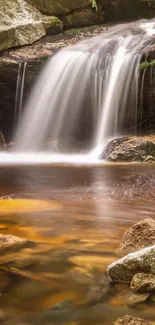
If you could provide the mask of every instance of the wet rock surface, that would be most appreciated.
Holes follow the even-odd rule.
[[[135,292],[140,293],[150,292],[155,291],[155,275],[152,274],[138,273],[134,275],[130,284],[130,288]]]
[[[140,318],[136,318],[128,315],[126,315],[122,317],[117,320],[114,325],[153,325],[154,323],[150,321],[145,320]]]
[[[122,239],[119,249],[120,252],[128,253],[136,251],[142,249],[142,248],[155,245],[155,221],[152,219],[144,219],[139,222],[131,227],[132,228],[127,229]]]
[[[129,137],[121,138],[113,140],[108,144],[104,150],[104,152],[102,158],[108,160],[108,161],[119,162],[154,162],[155,154],[155,137],[153,134],[152,136],[136,137]]]
[[[12,235],[4,235],[0,234],[0,251],[2,251],[8,249],[13,249],[18,248],[27,244],[29,242],[26,239],[17,237]]]
[[[150,273],[155,274],[155,246],[151,246],[153,247],[144,248],[144,249],[134,253],[129,254],[123,258],[115,262],[108,266],[107,271],[109,278],[114,282],[130,283],[131,280],[136,273],[144,272],[145,273]]]

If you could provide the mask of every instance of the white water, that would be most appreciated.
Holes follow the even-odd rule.
[[[76,45],[62,50],[49,60],[31,94],[25,109],[25,113],[18,129],[15,141],[17,151],[31,154],[18,155],[18,161],[28,161],[45,160],[49,163],[54,161],[63,162],[81,162],[85,161],[90,162],[99,159],[106,141],[110,138],[118,136],[125,120],[130,117],[132,125],[136,127],[137,117],[137,110],[139,67],[142,51],[150,41],[155,32],[155,21],[138,21],[140,22],[119,25],[111,29],[106,33],[94,38],[80,42]],[[58,143],[65,139],[74,138],[76,133],[77,126],[81,127],[82,116],[86,113],[87,106],[87,116],[91,116],[93,121],[93,128],[92,132],[93,136],[89,151],[84,154],[73,155],[74,150],[68,141],[67,146],[67,150],[70,154],[64,154],[64,147],[59,155],[50,154],[40,155],[45,142]],[[86,124],[82,127],[86,130]],[[5,155],[2,157],[7,160]]]
[[[16,90],[15,101],[15,105],[14,122],[14,126],[16,127],[18,126],[19,128],[19,124],[21,121],[22,112],[23,104],[24,86],[25,80],[25,76],[26,72],[27,62],[22,62],[24,63],[19,63],[18,73],[17,78]]]

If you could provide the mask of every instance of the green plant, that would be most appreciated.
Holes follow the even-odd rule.
[[[155,67],[155,60],[154,60],[150,62],[150,67]]]
[[[141,71],[147,69],[150,65],[150,63],[146,61],[145,61],[141,63],[140,62],[139,69]]]
[[[96,0],[92,0],[92,8],[96,9],[97,12],[98,10],[98,8]]]

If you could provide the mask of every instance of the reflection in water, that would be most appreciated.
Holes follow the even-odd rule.
[[[50,167],[21,167],[13,170],[9,168],[0,170],[0,233],[20,236],[30,240],[29,245],[18,250],[1,252],[0,277],[7,277],[9,285],[2,289],[0,299],[6,325],[37,324],[69,324],[92,325],[101,323],[110,325],[121,315],[127,314],[153,320],[155,316],[153,304],[141,305],[136,309],[128,306],[128,299],[129,291],[128,287],[118,287],[112,286],[104,298],[98,301],[96,295],[94,300],[88,303],[88,293],[90,300],[91,284],[95,272],[103,274],[108,264],[117,259],[116,250],[126,228],[141,219],[148,217],[154,218],[155,204],[155,168],[150,166],[115,166],[110,166],[92,168]],[[65,310],[61,306],[58,313],[48,310],[58,302],[70,300]]]

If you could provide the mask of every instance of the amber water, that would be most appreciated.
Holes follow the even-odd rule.
[[[38,167],[4,168],[0,170],[0,233],[20,236],[30,240],[30,244],[20,249],[9,250],[1,252],[0,267],[0,277],[7,277],[8,286],[0,289],[0,316],[8,325],[49,324],[78,325],[113,324],[118,317],[127,314],[148,319],[155,320],[154,303],[148,302],[132,307],[128,305],[129,288],[124,285],[111,285],[106,294],[99,299],[101,289],[98,285],[98,279],[104,274],[107,265],[119,258],[116,250],[126,229],[139,220],[150,217],[154,219],[155,203],[155,168],[150,166],[141,166],[128,165],[118,166],[110,165],[102,167],[91,168],[51,167]],[[50,308],[62,302],[56,311]],[[95,283],[97,290],[93,288]]]

